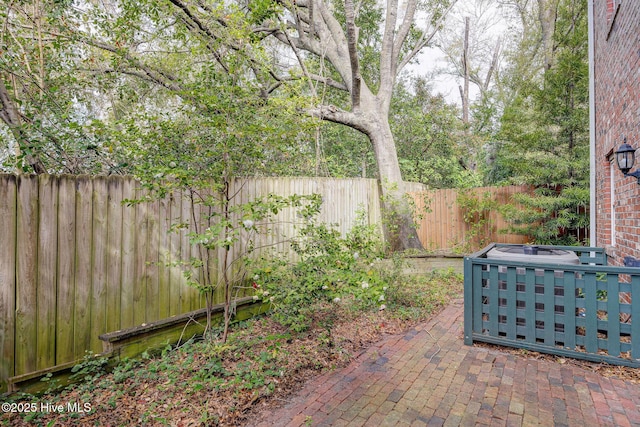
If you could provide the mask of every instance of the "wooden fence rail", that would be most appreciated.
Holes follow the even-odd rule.
[[[0,181],[0,392],[7,390],[8,379],[78,361],[89,351],[96,353],[103,351],[99,335],[156,321],[202,308],[204,303],[197,290],[186,284],[181,268],[174,262],[200,256],[188,238],[189,228],[170,233],[171,224],[191,221],[192,217],[206,214],[190,204],[184,194],[174,193],[164,199],[127,206],[125,200],[140,198],[143,194],[132,177],[30,176],[1,174]],[[381,225],[378,182],[370,179],[289,178],[237,180],[232,190],[239,204],[272,193],[284,196],[295,194],[321,194],[324,202],[318,221],[335,224],[343,234],[350,229],[361,210],[367,223]],[[294,234],[295,214],[285,211],[280,214],[270,236],[258,244],[272,244]],[[464,237],[462,220],[454,227],[446,224],[440,209],[452,209],[450,200],[430,204],[437,225],[426,227],[432,229],[449,228],[455,232],[445,239],[447,244]],[[438,243],[428,238],[422,242],[429,248],[437,247]],[[421,185],[411,184],[406,187],[414,191],[421,190]]]

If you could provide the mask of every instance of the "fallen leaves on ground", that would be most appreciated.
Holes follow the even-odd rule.
[[[396,334],[414,325],[427,317],[402,320],[388,311],[352,312],[345,305],[341,307],[333,305],[322,308],[315,313],[312,328],[303,333],[291,333],[268,317],[252,320],[239,327],[226,344],[199,342],[168,351],[162,358],[151,358],[133,364],[130,372],[122,369],[97,376],[91,381],[59,393],[34,398],[29,396],[22,402],[54,402],[64,405],[70,402],[89,403],[92,410],[88,413],[56,413],[41,411],[31,414],[3,413],[0,423],[15,426],[37,425],[50,426],[127,426],[133,424],[184,426],[240,426],[264,411],[269,411],[287,402],[287,397],[300,388],[311,378],[324,372],[344,367],[355,357],[386,334]]]
[[[520,357],[524,357],[539,360],[545,360],[556,363],[574,366],[597,373],[605,377],[614,377],[631,383],[640,384],[640,369],[624,366],[618,366],[605,363],[592,362],[568,357],[564,357],[541,353],[533,351],[506,347],[492,344],[477,342],[474,345],[512,354]]]

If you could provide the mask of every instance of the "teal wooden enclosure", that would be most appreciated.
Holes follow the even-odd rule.
[[[538,261],[535,256],[522,256],[511,259],[494,259],[486,256],[494,250],[518,245],[492,244],[464,259],[464,343],[470,346],[475,341],[526,349],[539,352],[619,365],[640,367],[640,268],[607,266],[607,258],[603,249],[594,247],[536,246],[542,250],[568,251],[575,253],[575,264],[564,264]]]

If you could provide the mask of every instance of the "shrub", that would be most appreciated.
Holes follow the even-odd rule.
[[[270,303],[275,317],[279,322],[295,331],[302,331],[309,327],[312,312],[317,303],[332,302],[337,304],[347,300],[363,309],[385,309],[386,294],[393,271],[376,262],[382,255],[382,240],[375,226],[365,224],[364,215],[360,214],[357,223],[344,238],[336,229],[323,224],[307,223],[292,242],[291,247],[297,256],[297,261],[292,263],[280,255],[254,262],[252,276],[257,299]]]

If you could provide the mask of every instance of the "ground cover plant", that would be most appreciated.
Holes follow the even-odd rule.
[[[383,334],[398,333],[431,316],[462,291],[462,277],[452,272],[435,272],[425,276],[397,276],[398,281],[388,284],[384,310],[379,305],[359,304],[357,295],[343,297],[338,301],[321,299],[311,302],[313,308],[305,312],[308,317],[307,328],[292,328],[279,321],[277,316],[269,315],[234,324],[225,343],[218,340],[190,341],[176,347],[167,347],[161,354],[124,361],[110,372],[106,372],[106,362],[91,356],[75,370],[84,381],[61,391],[40,396],[12,396],[15,402],[36,406],[39,410],[29,413],[2,413],[1,425],[129,425],[133,424],[164,425],[241,425],[262,411],[269,410],[286,402],[287,396],[302,386],[306,380],[318,374],[344,366],[368,346],[382,338]],[[61,413],[40,410],[43,404],[53,408],[61,404],[64,409]],[[69,404],[78,404],[88,412],[66,411]]]

